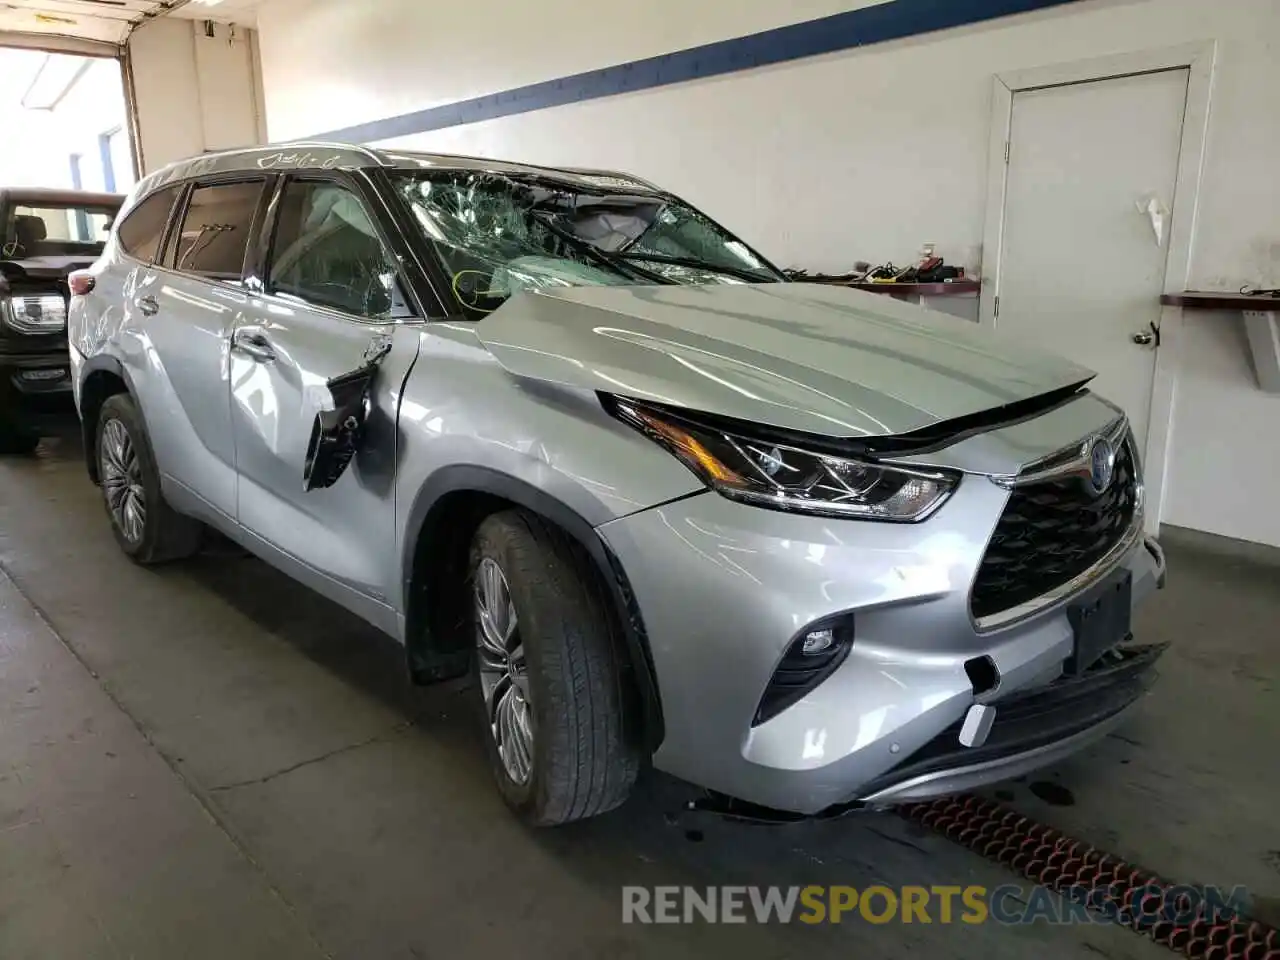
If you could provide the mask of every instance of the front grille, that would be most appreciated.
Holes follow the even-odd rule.
[[[1095,497],[1081,480],[1072,476],[1014,488],[988,546],[971,592],[971,612],[976,619],[994,615],[1041,596],[1072,579],[1102,558],[1124,535],[1133,519],[1138,497],[1138,479],[1129,439],[1117,451],[1114,478],[1109,488]]]

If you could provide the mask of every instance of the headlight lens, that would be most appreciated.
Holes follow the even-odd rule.
[[[0,300],[0,318],[7,326],[21,333],[34,334],[57,333],[65,329],[67,318],[66,300],[56,294],[45,295],[13,296]]]
[[[805,450],[699,424],[631,402],[619,400],[614,405],[615,414],[669,450],[714,490],[729,498],[776,509],[826,516],[904,522],[921,521],[939,507],[956,487],[958,476],[949,472],[890,466]]]

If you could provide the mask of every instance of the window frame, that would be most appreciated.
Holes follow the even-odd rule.
[[[256,247],[264,213],[264,207],[275,188],[272,175],[250,171],[231,171],[219,175],[193,178],[181,182],[182,192],[172,211],[160,248],[162,258],[152,265],[184,277],[209,283],[225,284],[242,290],[249,281],[251,260]],[[176,263],[176,241],[189,210],[192,196],[199,188],[258,183],[260,190],[248,228],[246,245],[239,276],[235,279],[213,276],[188,269],[180,269]]]
[[[346,320],[379,327],[426,322],[434,316],[444,316],[439,306],[432,310],[431,301],[422,296],[410,273],[402,244],[394,240],[402,234],[402,229],[391,216],[383,197],[362,174],[362,170],[352,172],[335,170],[303,169],[279,176],[273,187],[262,221],[247,283],[255,296],[296,309],[307,309]],[[308,301],[294,295],[283,295],[267,291],[275,253],[273,248],[279,224],[285,191],[294,183],[330,183],[353,194],[375,230],[376,238],[390,257],[399,291],[412,316],[380,319],[348,311],[342,308]]]

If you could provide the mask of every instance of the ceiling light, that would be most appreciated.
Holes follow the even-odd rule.
[[[22,108],[36,110],[53,110],[89,66],[91,62],[90,58],[50,54],[41,63],[21,99]]]

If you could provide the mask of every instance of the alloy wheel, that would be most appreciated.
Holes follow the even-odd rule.
[[[108,508],[121,532],[132,544],[141,541],[144,533],[146,520],[146,497],[142,479],[141,465],[136,448],[124,424],[115,418],[104,423],[100,443],[100,476]]]
[[[508,775],[517,784],[526,784],[531,774],[534,756],[533,718],[529,692],[528,671],[516,612],[505,575],[500,565],[492,557],[483,557],[478,565],[474,582],[476,622],[476,640],[481,690],[491,731],[499,756]]]

